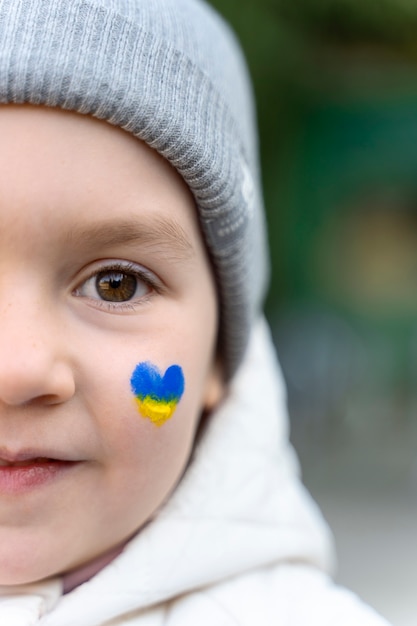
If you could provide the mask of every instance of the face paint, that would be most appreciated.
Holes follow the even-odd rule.
[[[173,365],[168,368],[162,377],[160,372],[156,366],[148,362],[141,362],[135,368],[130,380],[132,392],[133,392],[138,409],[142,416],[151,420],[155,425],[160,426],[166,422],[173,414],[184,390],[184,379],[182,368],[177,365]]]

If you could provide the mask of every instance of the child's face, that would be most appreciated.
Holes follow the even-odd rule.
[[[179,175],[156,153],[124,131],[85,116],[33,107],[1,106],[0,117],[0,584],[13,584],[36,580],[76,567],[125,540],[146,522],[173,489],[187,462],[201,411],[218,400],[222,389],[213,359],[218,326],[215,288],[199,230],[191,195]],[[146,392],[146,376],[131,376],[139,362],[146,373],[152,364],[163,374],[172,364],[186,385],[174,414],[159,426],[152,421],[156,408],[149,411],[135,400],[133,390]],[[168,382],[161,380],[155,389],[156,396],[168,391]]]

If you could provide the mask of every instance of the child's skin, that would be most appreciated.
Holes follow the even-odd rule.
[[[215,286],[197,222],[192,196],[179,175],[157,153],[119,128],[78,114],[37,107],[9,105],[0,107],[0,461],[0,579],[0,585],[31,582],[78,567],[127,539],[148,520],[176,484],[188,459],[201,411],[216,404],[223,390],[214,358],[218,322]],[[172,418],[159,428],[139,414],[130,387],[130,377],[138,361],[150,361],[163,372],[172,364],[180,364],[185,376],[185,392]],[[121,267],[135,280],[128,279],[130,301],[112,302],[103,300],[95,281],[97,273]],[[41,463],[30,461],[39,456],[72,462],[57,464],[57,472],[47,479],[31,480]],[[26,461],[31,469],[17,470],[13,481],[7,462]],[[142,271],[149,279],[139,278]]]

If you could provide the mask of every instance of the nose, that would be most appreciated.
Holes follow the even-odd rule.
[[[59,329],[56,320],[52,320],[52,315],[46,311],[46,307],[39,306],[29,310],[20,306],[0,307],[0,404],[15,406],[36,402],[49,405],[62,403],[71,398],[75,391],[73,371],[65,357],[63,346],[64,333]]]

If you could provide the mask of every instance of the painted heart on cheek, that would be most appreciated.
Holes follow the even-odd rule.
[[[156,426],[160,426],[166,422],[173,414],[184,392],[184,379],[182,368],[177,365],[173,365],[168,368],[162,377],[158,368],[154,365],[148,362],[141,362],[135,368],[130,380],[132,392],[133,392],[138,409],[142,416],[151,420]]]

